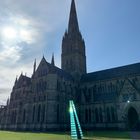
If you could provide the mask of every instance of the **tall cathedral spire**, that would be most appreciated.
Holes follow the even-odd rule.
[[[68,31],[65,32],[62,42],[62,52],[61,59],[62,63],[61,65],[62,69],[66,71],[72,75],[72,76],[76,77],[81,76],[81,75],[86,73],[86,63],[85,48],[85,44],[81,34],[79,30],[78,20],[76,10],[75,2],[76,1],[72,0],[70,12],[69,22],[68,25]]]
[[[76,10],[75,2],[76,1],[72,0],[70,12],[69,23],[68,28],[68,32],[71,33],[76,32],[74,31],[79,31],[78,20]]]

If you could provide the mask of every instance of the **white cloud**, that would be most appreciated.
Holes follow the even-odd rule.
[[[0,33],[4,26],[8,26],[12,27],[16,30],[16,34],[18,39],[13,41],[4,40],[1,34],[0,37],[0,71],[1,69],[0,76],[0,104],[5,102],[10,94],[16,75],[20,75],[21,71],[27,72],[27,75],[31,76],[32,70],[33,61],[36,57],[39,62],[41,56],[52,49],[53,46],[49,46],[49,42],[48,35],[53,33],[61,27],[64,23],[67,24],[65,21],[68,15],[63,11],[67,11],[67,7],[70,3],[70,1],[62,0],[59,1],[57,0],[13,0],[0,0]],[[60,66],[59,57],[57,53],[55,56],[56,60],[56,64]],[[50,59],[49,57],[47,54],[47,58]],[[58,47],[60,47],[59,45],[58,43]],[[69,9],[68,12],[69,14]]]
[[[2,51],[1,49],[0,56],[0,62],[4,64],[5,62],[5,64],[8,63],[9,65],[13,64],[19,60],[20,58],[21,53],[20,55],[21,48],[18,46],[13,46],[7,47],[9,46],[5,46],[4,46]]]
[[[24,75],[26,73],[27,76],[31,77],[32,73],[32,63],[27,63],[29,64],[24,64],[23,67],[20,63],[18,66],[12,67],[14,66],[8,67],[0,66],[1,73],[0,74],[0,103],[5,104],[8,97],[10,97],[10,94],[15,81],[17,75],[19,77],[22,71]]]

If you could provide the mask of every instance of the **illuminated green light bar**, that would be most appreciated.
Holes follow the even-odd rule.
[[[79,120],[77,114],[74,103],[71,99],[69,102],[70,110],[69,109],[70,115],[71,129],[71,138],[74,139],[82,139],[83,137],[83,135]]]

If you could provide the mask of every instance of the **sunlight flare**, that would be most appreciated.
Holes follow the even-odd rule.
[[[4,27],[2,32],[2,36],[6,39],[12,39],[10,40],[15,39],[17,38],[17,31],[14,27],[6,26],[8,27]]]

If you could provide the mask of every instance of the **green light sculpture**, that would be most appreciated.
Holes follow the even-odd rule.
[[[71,129],[71,138],[74,139],[82,139],[83,137],[83,135],[79,120],[77,114],[74,103],[71,99],[69,102],[70,110],[70,115]]]

